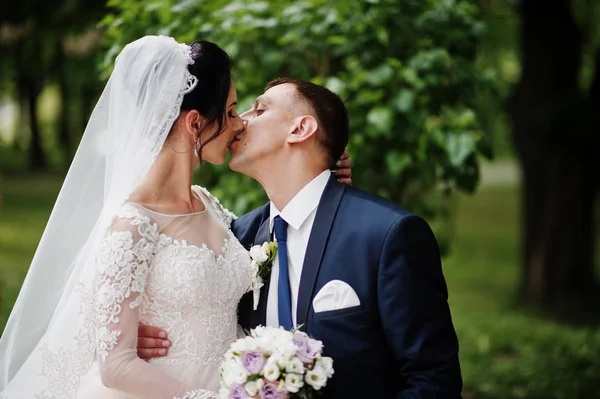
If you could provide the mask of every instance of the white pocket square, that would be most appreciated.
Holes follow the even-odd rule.
[[[340,280],[332,280],[322,287],[313,300],[313,308],[315,313],[344,309],[361,305],[357,294],[349,284]]]

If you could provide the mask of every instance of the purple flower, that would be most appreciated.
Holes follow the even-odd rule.
[[[313,362],[315,358],[319,355],[322,349],[322,342],[314,340],[303,334],[297,333],[293,337],[293,341],[297,348],[296,357],[305,364],[309,364]]]
[[[231,386],[229,396],[230,399],[249,399],[250,397],[247,393],[245,389],[244,385],[239,384],[235,384]]]
[[[265,383],[261,389],[260,392],[260,398],[263,399],[283,399],[287,398],[287,393],[283,391],[278,390],[276,385],[269,383]]]
[[[251,374],[258,374],[263,368],[265,364],[265,359],[262,353],[255,351],[250,351],[242,353],[241,360],[243,365],[247,371]]]

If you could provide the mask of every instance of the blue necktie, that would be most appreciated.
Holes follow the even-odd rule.
[[[291,296],[289,280],[287,245],[287,222],[277,215],[274,219],[274,230],[277,241],[278,248],[279,264],[278,291],[278,312],[279,324],[287,330],[293,329],[293,324],[291,310]]]

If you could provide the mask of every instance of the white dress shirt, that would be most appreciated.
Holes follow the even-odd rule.
[[[330,170],[325,170],[297,193],[281,212],[270,202],[270,231],[273,232],[274,218],[278,215],[288,223],[287,233],[288,265],[291,294],[292,316],[293,325],[296,325],[296,314],[299,286],[305,255],[317,208],[326,185],[331,175]],[[266,322],[268,326],[279,326],[278,317],[278,299],[279,255],[278,253],[273,262],[267,301]]]

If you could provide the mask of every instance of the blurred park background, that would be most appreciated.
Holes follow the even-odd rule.
[[[309,0],[301,1],[201,0],[55,0],[8,0],[0,4],[0,159],[2,204],[0,214],[0,332],[3,329],[89,115],[122,46],[146,34],[166,34],[186,43],[200,38],[216,42],[227,50],[234,60],[234,76],[240,100],[238,111],[246,110],[269,80],[281,76],[309,79],[340,93],[350,109],[352,134],[349,147],[354,163],[354,185],[380,194],[425,217],[434,228],[444,254],[443,265],[450,292],[450,303],[459,339],[465,398],[600,399],[600,319],[599,258],[595,250],[600,239],[597,227],[600,217],[600,4],[595,0]],[[206,165],[196,178],[239,215],[266,201],[256,183],[222,168]]]

